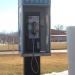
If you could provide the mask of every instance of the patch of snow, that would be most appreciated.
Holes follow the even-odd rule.
[[[45,75],[68,75],[68,70],[61,72],[54,72],[46,74],[42,74]]]

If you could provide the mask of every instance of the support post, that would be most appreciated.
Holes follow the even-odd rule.
[[[40,56],[37,56],[33,58],[31,57],[24,57],[24,75],[40,75]],[[31,63],[32,63],[32,64],[31,65]],[[38,64],[37,65],[37,63],[38,63]]]
[[[68,73],[69,71],[69,75],[74,75],[75,73],[75,26],[71,26],[67,27],[67,39],[68,51],[68,58],[69,68]]]

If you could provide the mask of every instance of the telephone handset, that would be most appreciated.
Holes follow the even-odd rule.
[[[33,22],[31,25],[32,29],[31,27],[31,33],[35,36],[37,33],[36,26],[36,22]]]
[[[29,16],[29,22],[28,20],[29,24],[28,23],[29,27],[29,39],[34,39],[32,38],[38,39],[39,37],[39,17],[37,16]]]

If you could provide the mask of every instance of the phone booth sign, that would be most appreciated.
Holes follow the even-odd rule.
[[[18,5],[19,20],[18,28],[19,30],[19,47],[20,53],[24,56],[30,56],[34,55],[35,56],[46,55],[50,55],[50,1],[52,0],[19,0],[19,5],[18,3],[19,7]]]

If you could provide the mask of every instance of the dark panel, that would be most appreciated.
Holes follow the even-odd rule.
[[[49,0],[23,0],[23,4],[49,4]]]
[[[31,57],[24,57],[24,75],[40,75],[40,57],[33,57],[35,58]],[[31,63],[32,63],[32,64],[31,65]]]

